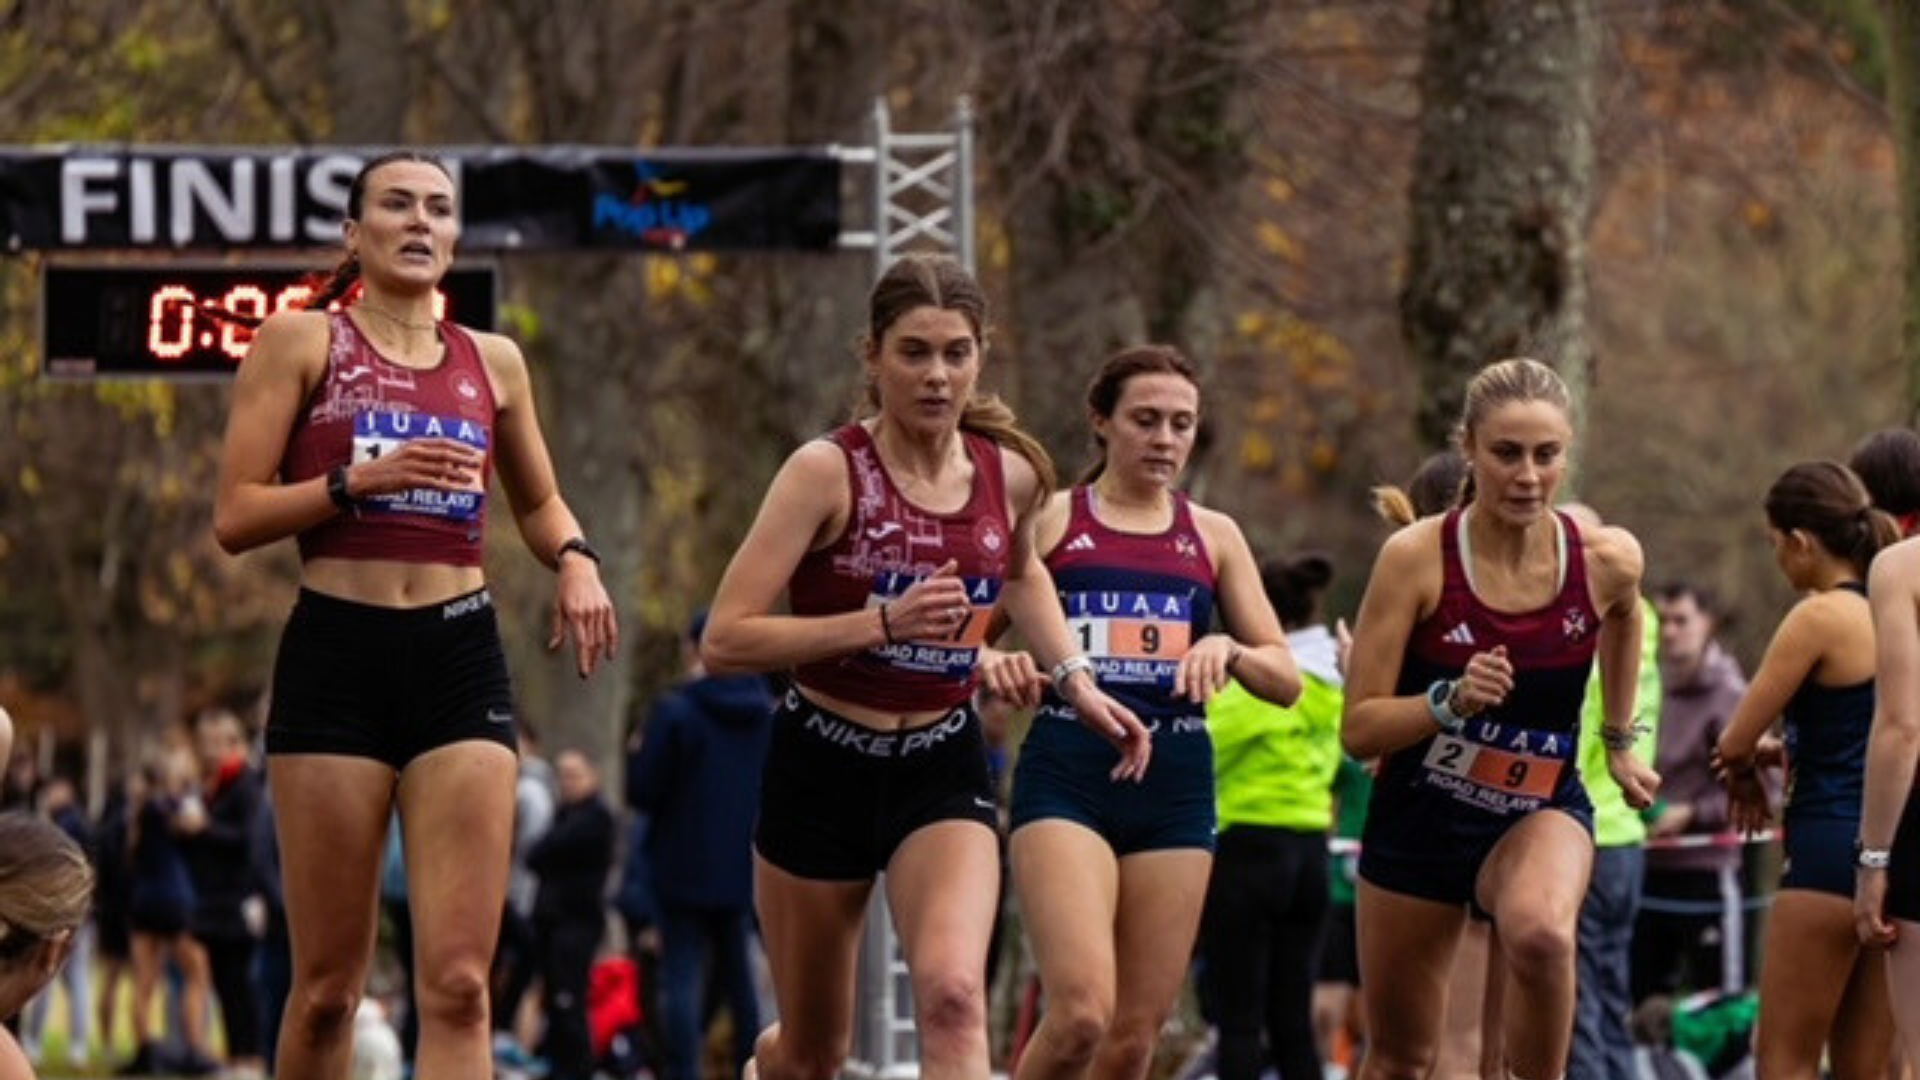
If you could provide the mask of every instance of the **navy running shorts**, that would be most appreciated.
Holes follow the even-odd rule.
[[[1812,890],[1842,897],[1851,902],[1855,891],[1855,878],[1853,848],[1858,832],[1858,820],[1849,818],[1789,818],[1783,823],[1783,845],[1785,857],[1779,888]]]
[[[1211,741],[1201,716],[1161,719],[1154,723],[1152,759],[1144,777],[1138,782],[1112,780],[1109,774],[1120,758],[1117,748],[1087,728],[1070,712],[1049,707],[1038,712],[1021,746],[1015,770],[1011,810],[1012,830],[1043,819],[1063,819],[1081,824],[1104,838],[1117,856],[1156,850],[1195,848],[1211,852],[1215,848],[1216,808]]]

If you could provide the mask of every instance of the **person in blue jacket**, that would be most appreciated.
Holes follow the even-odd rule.
[[[644,847],[658,915],[662,954],[658,996],[664,1045],[664,1080],[698,1080],[703,1033],[702,1006],[706,997],[703,961],[711,954],[715,979],[732,1018],[735,1075],[745,1066],[761,1024],[749,959],[753,939],[752,834],[759,805],[760,773],[771,738],[774,699],[766,679],[758,675],[708,676],[701,667],[698,650],[707,617],[704,610],[693,618],[682,646],[689,679],[657,700],[627,769],[628,805],[648,818]]]

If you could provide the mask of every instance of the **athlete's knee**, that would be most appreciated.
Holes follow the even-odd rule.
[[[1518,977],[1545,977],[1571,972],[1577,946],[1576,921],[1547,912],[1528,910],[1509,918],[1503,917],[1498,929],[1500,946],[1507,958],[1509,965]]]
[[[914,992],[922,1040],[946,1043],[973,1038],[986,1030],[983,972],[978,974],[956,971],[935,973],[916,980]]]
[[[456,1027],[484,1026],[488,1020],[489,997],[486,965],[478,960],[447,963],[421,969],[416,978],[415,999],[423,1022]]]
[[[1142,1016],[1117,1020],[1108,1027],[1103,1049],[1103,1071],[1116,1076],[1146,1076],[1153,1057],[1161,1026],[1159,1019]]]
[[[1114,1002],[1111,995],[1092,990],[1064,988],[1048,999],[1046,1016],[1049,1038],[1055,1053],[1064,1061],[1079,1064],[1091,1061],[1107,1038],[1114,1019]]]
[[[1369,1045],[1365,1052],[1360,1080],[1427,1080],[1437,1060],[1437,1048],[1429,1047],[1422,1050],[1389,1048],[1377,1045]]]
[[[755,1041],[755,1070],[759,1080],[834,1080],[838,1075],[850,1051],[850,1033],[838,1039],[819,1041],[794,1038],[793,1030],[777,1024],[769,1026]]]
[[[332,978],[322,978],[296,984],[290,991],[283,1025],[305,1042],[323,1044],[338,1038],[345,1038],[351,1026],[361,998],[359,982]]]

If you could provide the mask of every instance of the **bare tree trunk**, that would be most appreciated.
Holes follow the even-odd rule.
[[[1243,203],[1239,195],[1248,168],[1247,147],[1253,140],[1246,105],[1249,69],[1261,54],[1270,32],[1261,24],[1275,6],[1262,0],[1174,0],[1149,35],[1157,44],[1149,60],[1136,124],[1146,161],[1152,166],[1153,209],[1145,215],[1131,250],[1144,300],[1147,334],[1155,341],[1175,343],[1205,369],[1218,355],[1231,319],[1224,310],[1237,247],[1245,246]],[[1203,446],[1188,473],[1195,485],[1204,484]]]
[[[1591,348],[1586,329],[1585,235],[1590,214],[1593,166],[1594,82],[1601,28],[1590,0],[1435,0],[1430,11],[1421,82],[1423,104],[1411,197],[1412,222],[1408,277],[1401,299],[1402,333],[1419,376],[1418,435],[1426,445],[1443,446],[1456,423],[1464,385],[1477,368],[1506,356],[1529,354],[1558,369],[1573,390],[1578,414],[1591,376]]]
[[[1112,348],[1153,338],[1202,356],[1212,354],[1220,326],[1220,262],[1246,163],[1243,106],[1247,71],[1264,46],[1256,25],[1271,6],[1243,0],[1179,0],[1135,7],[1014,0],[992,8],[985,47],[999,87],[983,124],[988,145],[1004,149],[992,158],[998,201],[1006,207],[1006,241],[1012,252],[1010,301],[1021,418],[1061,459],[1063,479],[1076,475],[1089,458],[1083,390],[1100,361]]]
[[[1011,252],[1005,325],[1020,328],[1005,336],[988,358],[990,366],[1014,364],[1010,384],[1022,421],[1055,455],[1064,481],[1086,463],[1083,388],[1097,358],[1117,344],[1143,339],[1147,318],[1125,267],[1126,230],[1138,210],[1126,155],[1131,118],[1111,60],[1117,50],[1105,5],[1000,0],[990,6],[985,44],[991,83],[1005,90],[989,100],[982,127],[998,203],[1004,207],[1006,242]]]
[[[1905,273],[1901,348],[1907,373],[1907,411],[1910,422],[1920,422],[1920,3],[1915,0],[1883,0],[1889,56],[1889,91],[1897,153],[1902,245]]]
[[[561,491],[604,559],[600,572],[621,621],[622,645],[613,660],[584,682],[573,675],[572,657],[543,658],[535,651],[533,636],[545,641],[553,584],[537,571],[519,611],[522,641],[515,642],[516,676],[523,711],[540,725],[547,747],[582,749],[609,780],[617,776],[634,667],[632,646],[638,633],[642,513],[646,492],[637,459],[646,402],[637,392],[643,370],[657,359],[645,345],[657,339],[644,285],[644,264],[639,256],[572,253],[564,257],[521,260],[523,298],[541,315],[538,332],[522,343],[535,380],[538,405]],[[533,100],[530,107],[534,142],[632,145],[640,135],[642,110],[660,70],[654,36],[673,33],[636,5],[612,2],[552,6],[530,0],[504,7]]]
[[[326,45],[326,69],[332,126],[327,135],[332,141],[351,144],[396,144],[403,138],[407,113],[412,103],[414,62],[407,47],[410,35],[407,13],[401,0],[336,0],[330,3],[299,6],[305,20]]]

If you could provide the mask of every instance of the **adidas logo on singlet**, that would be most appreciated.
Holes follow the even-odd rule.
[[[1477,644],[1467,623],[1461,622],[1446,634],[1442,640],[1452,644],[1471,646]]]
[[[1094,539],[1089,534],[1080,533],[1065,546],[1067,551],[1093,551],[1096,546]]]

